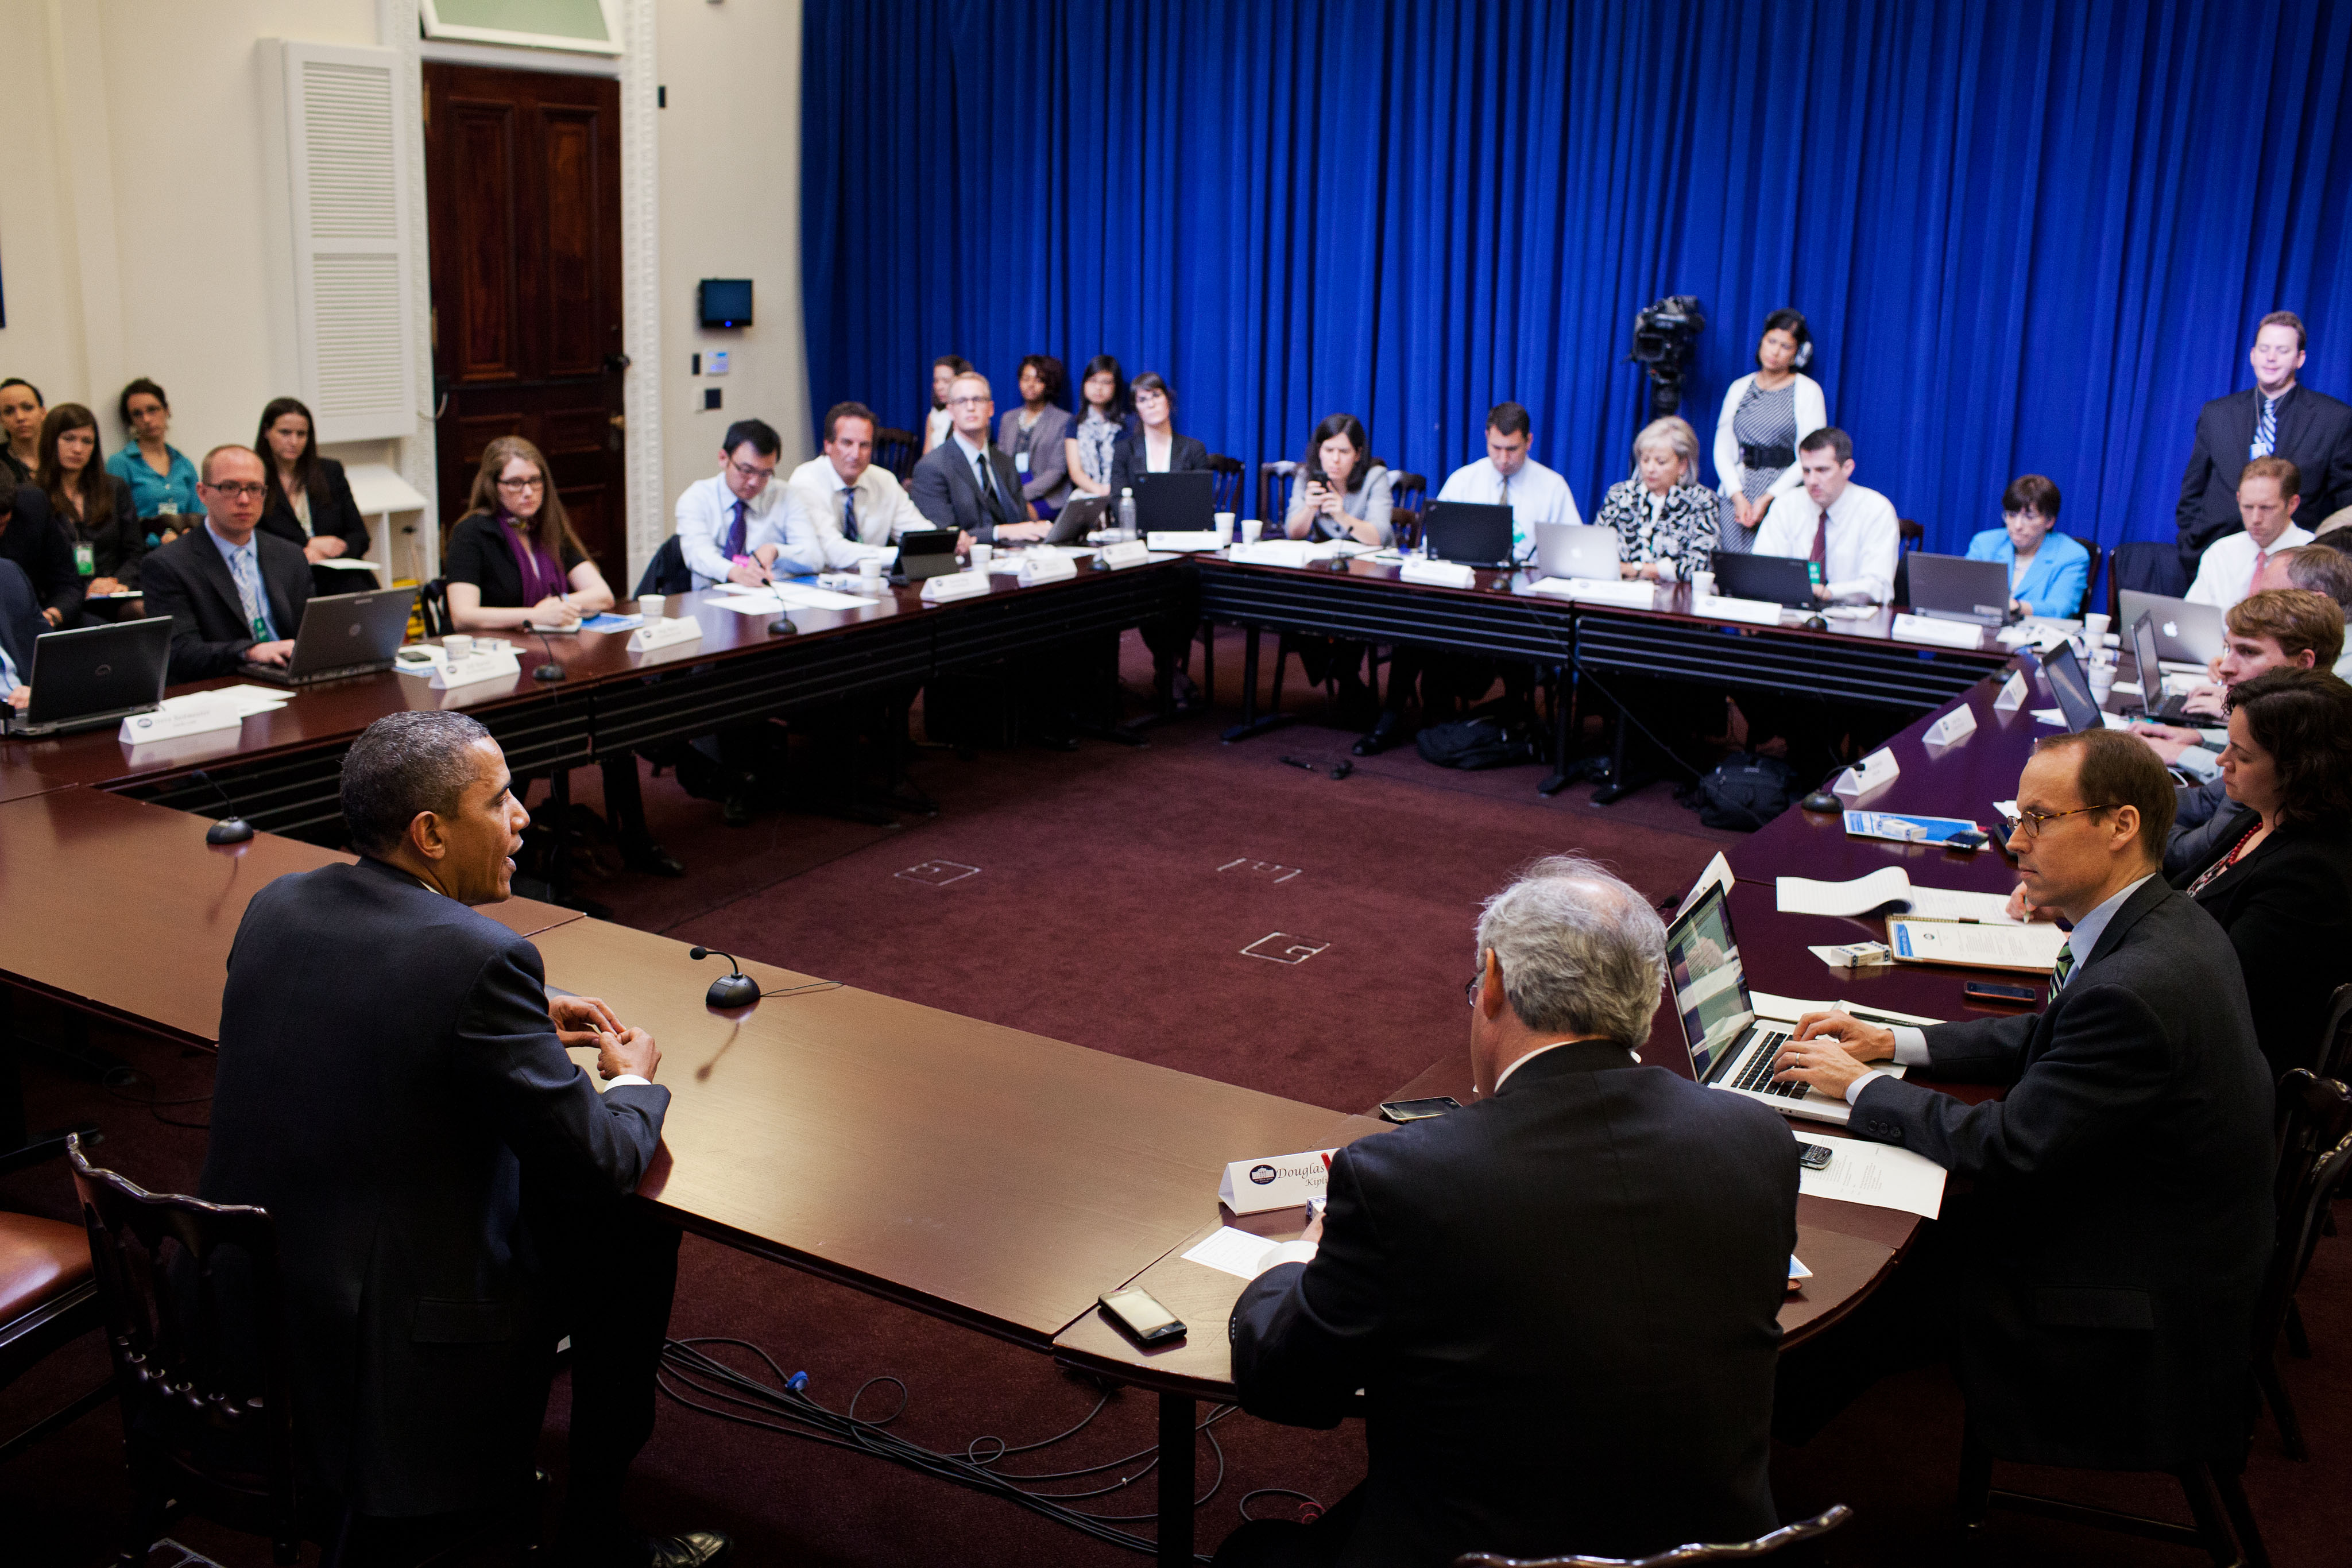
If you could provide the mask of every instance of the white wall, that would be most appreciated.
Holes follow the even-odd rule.
[[[658,0],[657,78],[667,89],[667,107],[659,111],[663,447],[667,494],[715,471],[724,427],[735,418],[766,419],[782,436],[784,470],[815,454],[801,304],[799,195],[799,103],[801,9],[800,0]],[[755,326],[737,331],[705,332],[696,324],[695,284],[703,277],[753,278]],[[729,350],[733,366],[724,377],[692,376],[690,355]],[[704,411],[705,388],[722,390],[722,409]]]

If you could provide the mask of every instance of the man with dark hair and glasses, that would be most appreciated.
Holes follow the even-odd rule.
[[[772,576],[814,572],[823,569],[822,555],[812,550],[793,551],[787,544],[784,527],[785,505],[782,488],[772,486],[782,447],[779,434],[762,420],[737,420],[724,434],[718,474],[689,485],[679,497],[675,509],[677,533],[684,559],[698,591],[724,580],[752,587],[766,585]]]
[[[285,664],[313,591],[310,564],[301,549],[277,535],[256,530],[267,506],[269,480],[259,456],[243,445],[222,445],[205,454],[197,489],[205,507],[205,521],[142,558],[141,585],[147,614],[172,618],[169,678],[175,683],[233,674],[245,663]]]
[[[1957,1364],[1972,1435],[2000,1459],[2079,1468],[2175,1470],[2204,1460],[2231,1474],[2245,1455],[2248,1359],[2255,1301],[2271,1243],[2272,1079],[2254,1036],[2241,966],[2221,927],[2158,873],[2174,804],[2171,780],[2147,745],[2123,731],[2095,730],[2044,740],[2026,765],[2016,794],[2021,819],[2009,840],[2031,901],[2073,922],[2042,1010],[1915,1029],[1883,1029],[1839,1012],[1808,1014],[1780,1056],[1781,1074],[1850,1100],[1853,1134],[1906,1146],[1973,1183],[1968,1197],[1949,1196],[1927,1250],[1906,1260],[1871,1343],[1948,1351]],[[1916,1080],[1920,1075],[2003,1084],[2006,1097],[1970,1105]],[[1914,1069],[1900,1080],[1866,1065],[1892,1058]],[[1853,1364],[1874,1354],[1857,1336]]]

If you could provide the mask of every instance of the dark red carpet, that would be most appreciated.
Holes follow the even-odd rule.
[[[1464,1043],[1461,999],[1478,902],[1531,856],[1576,849],[1607,862],[1654,898],[1682,891],[1723,842],[1656,786],[1612,808],[1591,808],[1587,786],[1543,801],[1533,768],[1468,776],[1429,768],[1407,749],[1329,779],[1351,736],[1305,722],[1233,747],[1216,741],[1229,711],[1157,728],[1143,751],[1088,740],[1077,752],[919,753],[913,777],[944,809],[892,829],[782,814],[735,831],[664,778],[646,785],[656,832],[693,871],[681,882],[616,873],[582,884],[627,923],[1068,1040],[1341,1109],[1361,1110]],[[648,1522],[731,1530],[746,1563],[1022,1565],[1136,1561],[1005,1503],[854,1454],[732,1426],[666,1403],[633,1500]],[[672,1332],[756,1341],[836,1410],[871,1376],[903,1378],[909,1405],[894,1427],[929,1447],[960,1449],[987,1436],[1018,1446],[1062,1433],[1102,1396],[1039,1356],[689,1237]],[[2005,1516],[1966,1550],[1948,1524],[1960,1406],[1939,1370],[1880,1385],[1807,1447],[1780,1453],[1775,1481],[1785,1517],[1850,1502],[1859,1515],[1829,1553],[1835,1563],[2195,1564],[2192,1552]],[[2246,1484],[2277,1563],[2322,1564],[2352,1559],[2340,1467],[2352,1452],[2352,1262],[2331,1239],[2302,1294],[2315,1355],[2286,1368],[2315,1458],[2289,1464],[2265,1420]],[[0,1562],[69,1564],[108,1562],[121,1499],[119,1427],[110,1409],[0,1469]],[[1232,1529],[1244,1493],[1277,1486],[1335,1500],[1363,1471],[1360,1431],[1290,1431],[1236,1414],[1220,1423],[1194,1454],[1203,1551]],[[107,1130],[106,1160],[151,1186],[186,1189],[200,1166],[205,1134],[156,1118],[205,1119],[202,1103],[151,1112],[28,1053],[25,1080],[36,1125],[94,1119]],[[1006,1472],[1070,1472],[1150,1448],[1154,1401],[1119,1391],[1076,1437],[1003,1463]],[[94,1337],[0,1393],[0,1432],[12,1432],[103,1373]],[[211,1065],[147,1040],[101,1038],[150,1076],[134,1092],[167,1100],[205,1093]],[[1151,1474],[1142,1459],[1054,1484],[1105,1515],[1150,1513]],[[2041,1488],[2186,1517],[2170,1482],[2021,1475]],[[55,1167],[0,1182],[0,1205],[70,1217],[68,1184]],[[268,1562],[267,1545],[190,1522],[175,1537],[236,1568]],[[1220,646],[1223,696],[1237,698],[1238,640]],[[563,1390],[559,1387],[545,1456],[560,1478]],[[859,1413],[887,1414],[898,1397],[887,1385],[866,1390]],[[19,1029],[46,1033],[48,1015],[27,1007]],[[1261,1497],[1254,1513],[1295,1509],[1291,1499]]]

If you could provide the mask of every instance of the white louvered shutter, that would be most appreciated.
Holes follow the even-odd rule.
[[[313,409],[320,442],[408,437],[416,434],[410,235],[407,139],[397,125],[397,53],[389,50],[288,43],[283,46],[299,364],[304,401]]]

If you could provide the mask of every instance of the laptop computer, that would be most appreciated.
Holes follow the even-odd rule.
[[[1111,497],[1078,495],[1072,497],[1055,515],[1042,542],[1049,544],[1082,544],[1087,535],[1106,526]]]
[[[1508,567],[1513,561],[1513,509],[1507,505],[1440,500],[1429,503],[1423,518],[1423,537],[1432,556],[1447,561],[1491,568]],[[1609,575],[1615,576],[1613,561]]]
[[[2154,615],[2144,613],[2132,622],[2130,633],[2135,653],[2138,681],[2143,691],[2139,716],[2153,721],[2172,722],[2189,717],[2185,707],[2186,695],[2166,695]]]
[[[1979,561],[1958,557],[1916,552],[1908,556],[1906,564],[1910,609],[1916,615],[1999,627],[2009,622],[2010,568],[1998,561]]]
[[[2222,612],[2213,607],[2181,599],[2127,589],[2118,591],[2120,620],[2125,626],[2135,625],[2143,614],[2154,617],[2158,660],[2204,668],[2225,649],[2225,633]]]
[[[960,530],[952,528],[910,530],[899,535],[898,561],[892,580],[904,584],[910,584],[959,570],[956,551]]]
[[[2103,727],[2105,722],[2099,706],[2092,695],[2089,684],[2071,644],[2063,643],[2042,658],[2041,668],[2049,683],[2069,733],[2080,733]]]
[[[1213,527],[1215,474],[1204,470],[1169,473],[1144,473],[1138,476],[1134,488],[1139,537],[1147,537],[1153,532],[1206,532]]]
[[[1816,605],[1808,561],[1790,558],[1717,551],[1712,554],[1718,596],[1780,603],[1785,607],[1812,608]]]
[[[289,661],[282,666],[247,662],[241,666],[242,674],[279,685],[300,685],[391,669],[404,642],[419,590],[412,587],[319,597],[310,600]]]
[[[1759,1099],[1779,1112],[1839,1124],[1848,1123],[1853,1110],[1845,1102],[1795,1081],[1775,1082],[1774,1057],[1794,1034],[1796,1019],[1760,1019],[1747,983],[1723,886],[1713,886],[1670,925],[1667,936],[1668,980],[1696,1080],[1703,1086]],[[1898,1076],[1905,1071],[1897,1064],[1874,1064]]]
[[[1619,580],[1620,542],[1614,528],[1569,524],[1538,523],[1534,526],[1538,570],[1544,578]]]
[[[67,734],[110,725],[123,717],[156,710],[162,700],[168,665],[171,619],[162,616],[41,634],[36,639],[29,669],[24,673],[32,694],[26,709],[5,708],[5,735],[30,737]]]

